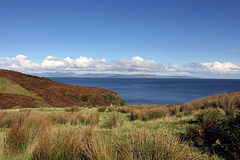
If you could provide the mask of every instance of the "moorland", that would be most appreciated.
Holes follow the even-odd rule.
[[[0,111],[0,159],[12,160],[19,159],[23,160],[28,159],[40,159],[44,160],[49,159],[93,159],[100,160],[129,159],[129,160],[162,159],[240,159],[240,92],[232,92],[216,95],[184,104],[168,105],[128,105],[114,92],[98,88],[77,88],[75,92],[72,86],[50,81],[46,78],[34,77],[16,72],[1,70],[0,75],[1,110]],[[86,100],[83,93],[87,93]],[[64,100],[64,96],[69,97]]]

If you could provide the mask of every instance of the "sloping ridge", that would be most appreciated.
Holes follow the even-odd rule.
[[[27,91],[30,95],[4,92],[0,93],[0,108],[11,108],[15,106],[30,107],[38,107],[41,105],[49,105],[55,107],[61,107],[82,106],[94,106],[98,105],[101,106],[120,105],[124,105],[126,104],[117,93],[104,89],[95,87],[91,87],[75,86],[61,83],[53,81],[49,79],[37,77],[38,76],[27,75],[19,72],[7,70],[0,70],[0,78],[4,78],[10,81],[14,85],[18,85]]]

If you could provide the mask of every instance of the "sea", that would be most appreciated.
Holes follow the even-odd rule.
[[[143,104],[152,105],[178,104],[185,103],[199,99],[217,94],[235,91],[240,91],[240,79],[195,79],[155,78],[87,78],[49,77],[52,80],[68,84],[80,86],[97,87],[104,88],[118,93],[127,104],[130,105],[136,104],[137,105]]]

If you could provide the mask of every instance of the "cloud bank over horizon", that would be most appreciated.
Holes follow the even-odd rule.
[[[138,56],[136,56],[130,59],[120,59],[112,61],[108,61],[105,59],[96,60],[90,57],[90,58],[80,56],[80,57],[76,59],[72,59],[69,57],[63,58],[51,56],[47,56],[41,63],[36,63],[29,60],[27,56],[20,54],[15,57],[10,58],[8,57],[0,57],[0,68],[5,69],[14,70],[26,73],[34,73],[57,72],[61,72],[65,73],[68,72],[72,72],[77,74],[94,73],[119,74],[149,74],[171,76],[187,76],[205,78],[240,78],[240,66],[237,65],[230,62],[217,62],[207,63],[193,62],[189,64],[184,65],[180,68],[177,64],[173,65],[168,65],[162,64],[153,60],[145,60]]]

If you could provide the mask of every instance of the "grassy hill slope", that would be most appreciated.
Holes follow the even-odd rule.
[[[125,105],[125,103],[117,93],[105,89],[94,87],[89,87],[75,86],[61,83],[57,82],[44,78],[23,74],[19,72],[12,71],[6,70],[0,70],[0,97],[1,99],[0,104],[0,108],[11,108],[15,106],[28,107],[32,108],[37,107],[45,106],[62,107],[68,107],[76,105],[78,106],[93,105],[107,106],[114,105]]]

